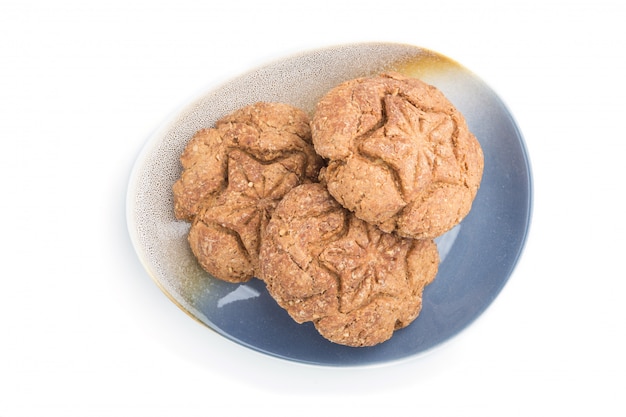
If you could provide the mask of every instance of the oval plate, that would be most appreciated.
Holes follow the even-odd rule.
[[[337,46],[309,52],[279,60],[240,76],[203,95],[180,111],[150,138],[136,161],[130,180],[127,199],[127,221],[132,242],[146,270],[167,296],[193,318],[235,342],[261,352],[288,360],[311,364],[334,366],[361,366],[401,360],[424,352],[448,340],[472,323],[492,302],[508,280],[521,254],[529,228],[532,204],[532,182],[529,160],[522,136],[511,115],[501,100],[483,81],[457,63],[439,54],[411,45],[383,43],[368,43]],[[458,226],[436,240],[442,261],[435,281],[424,290],[422,313],[411,325],[396,332],[390,340],[374,347],[354,348],[334,344],[322,338],[310,323],[298,325],[270,297],[261,281],[256,279],[244,284],[231,284],[217,280],[201,270],[190,251],[186,239],[189,224],[174,219],[172,188],[181,171],[179,157],[188,141],[197,130],[211,126],[221,117],[243,106],[259,101],[276,101],[290,104],[311,112],[319,97],[342,81],[389,70],[397,71],[418,78],[439,88],[465,116],[470,129],[478,139],[484,151],[485,165],[482,183],[470,213]]]

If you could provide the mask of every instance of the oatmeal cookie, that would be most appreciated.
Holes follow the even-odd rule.
[[[413,240],[382,232],[375,226],[361,220],[344,208],[330,195],[322,184],[312,183],[298,186],[287,193],[275,210],[267,228],[267,233],[260,249],[261,275],[271,295],[297,323],[312,321],[320,335],[336,343],[355,347],[375,345],[389,339],[395,330],[405,327],[417,317],[421,309],[423,288],[435,278],[439,261],[437,248],[432,240]]]
[[[276,204],[288,190],[304,182],[316,180],[322,161],[312,148],[308,116],[302,111],[286,104],[261,102],[243,108],[219,120],[214,127],[197,132],[187,145],[181,157],[182,175],[173,187],[175,217],[192,223],[188,237],[190,247],[202,267],[217,278],[231,282],[244,282],[258,274],[258,250],[267,223]]]
[[[330,193],[345,207],[354,212],[359,218],[376,225],[386,232],[396,231],[401,236],[424,239],[437,237],[461,221],[470,210],[481,181],[484,161],[480,144],[468,128],[463,116],[438,89],[419,80],[394,73],[379,76],[359,78],[342,83],[327,93],[318,103],[312,122],[313,143],[317,152],[329,161],[322,175]]]

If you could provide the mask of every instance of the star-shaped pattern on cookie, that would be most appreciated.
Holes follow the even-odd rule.
[[[459,171],[454,167],[456,162],[452,143],[455,127],[453,120],[445,113],[430,112],[417,107],[401,96],[395,95],[386,95],[383,100],[386,117],[381,127],[362,139],[359,148],[360,152],[367,157],[383,161],[397,174],[403,196],[408,200],[430,183],[434,181],[446,181],[455,182],[455,178],[449,178],[449,171]]]
[[[340,309],[341,313],[347,313],[363,306],[372,301],[374,295],[384,295],[392,297],[400,297],[406,286],[406,264],[402,261],[406,256],[411,244],[411,240],[399,239],[394,235],[383,233],[375,227],[352,216],[347,233],[337,240],[329,244],[321,253],[319,258],[322,264],[339,276],[340,284]]]
[[[240,241],[253,261],[257,258],[262,234],[277,204],[287,192],[300,183],[300,178],[297,171],[304,165],[304,156],[298,153],[294,153],[270,162],[263,162],[240,150],[233,150],[228,154],[227,183],[225,188],[204,202],[201,214],[201,220],[205,223],[213,223],[237,234]]]

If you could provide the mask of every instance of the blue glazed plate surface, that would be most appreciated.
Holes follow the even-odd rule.
[[[368,43],[338,46],[307,52],[279,60],[244,74],[204,94],[183,108],[150,137],[135,164],[129,183],[127,199],[127,219],[130,236],[139,257],[150,276],[169,298],[192,317],[232,341],[269,355],[296,362],[328,366],[363,366],[397,361],[413,357],[446,342],[468,326],[493,302],[511,275],[523,250],[530,223],[532,204],[532,180],[529,159],[521,133],[508,109],[490,87],[464,67],[436,53],[415,46],[385,43]],[[337,345],[322,338],[310,323],[298,325],[269,296],[262,282],[256,279],[244,284],[231,284],[217,280],[201,270],[190,252],[186,240],[189,225],[173,218],[171,187],[180,174],[179,156],[187,142],[198,129],[212,126],[217,119],[238,108],[257,101],[281,101],[311,111],[316,101],[329,89],[344,80],[385,71],[393,70],[417,77],[439,88],[465,116],[470,129],[479,140],[485,154],[485,168],[482,183],[470,213],[458,226],[436,240],[442,260],[436,280],[424,290],[422,313],[410,326],[396,332],[390,340],[374,347],[354,348]]]

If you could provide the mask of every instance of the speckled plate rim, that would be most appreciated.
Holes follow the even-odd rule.
[[[255,345],[232,336],[229,331],[212,324],[210,318],[160,281],[149,259],[145,254],[145,248],[138,235],[134,200],[139,189],[137,179],[143,167],[145,158],[150,154],[163,136],[181,117],[208,95],[220,90],[234,81],[246,77],[253,72],[269,68],[286,59],[297,59],[335,48],[347,48],[371,45],[384,47],[388,45],[410,48],[418,48],[424,51],[430,50],[416,46],[381,42],[377,43],[347,44],[309,50],[298,54],[293,54],[258,67],[204,91],[187,104],[181,106],[156,129],[146,142],[139,153],[131,171],[127,192],[126,216],[128,229],[131,241],[143,266],[163,293],[184,312],[201,324],[236,343],[247,347],[260,353],[286,360],[309,365],[336,366],[372,366],[401,361],[420,356],[449,341],[472,324],[491,304],[505,285],[513,272],[524,250],[531,223],[533,200],[533,181],[530,160],[524,139],[510,111],[497,94],[485,84],[490,90],[508,117],[518,139],[522,158],[524,162],[527,186],[526,215],[522,233],[518,237],[519,242],[516,253],[509,260],[510,268],[503,274],[498,287],[492,290],[490,296],[472,318],[463,327],[447,337],[425,348],[412,353],[386,360],[382,358],[353,363],[328,362],[290,357]],[[431,51],[435,56],[443,55]]]

